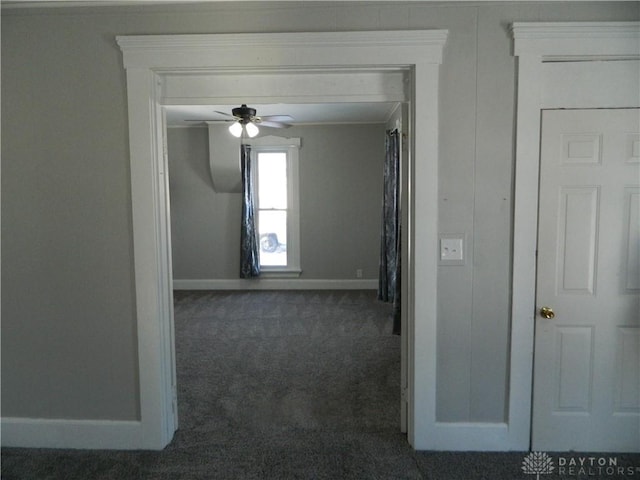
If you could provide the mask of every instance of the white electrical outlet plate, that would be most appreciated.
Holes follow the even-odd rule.
[[[441,234],[439,237],[440,255],[439,260],[439,264],[448,266],[459,265],[465,265],[465,257],[464,253],[465,247],[465,234]]]

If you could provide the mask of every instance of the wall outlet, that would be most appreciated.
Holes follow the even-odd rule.
[[[363,276],[363,270],[361,269],[357,269],[356,272],[356,278],[362,278]]]

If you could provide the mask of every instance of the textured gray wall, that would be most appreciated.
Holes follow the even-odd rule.
[[[284,136],[301,138],[302,146],[299,152],[300,226],[302,279],[355,279],[357,269],[363,269],[363,278],[377,278],[382,194],[382,173],[384,154],[384,125],[295,126],[282,132],[268,132]],[[208,167],[208,134],[205,128],[171,128],[168,136],[169,152],[173,263],[174,279],[238,279],[241,194],[215,193]]]
[[[132,260],[132,240],[125,77],[114,35],[141,34],[361,30],[436,28],[450,29],[441,72],[440,115],[439,228],[442,233],[467,233],[469,257],[464,267],[442,267],[439,272],[438,377],[438,419],[444,421],[502,421],[507,404],[505,395],[508,361],[516,63],[512,55],[508,25],[514,21],[639,20],[638,2],[572,2],[452,4],[363,2],[241,3],[206,5],[80,9],[2,11],[2,416],[61,418],[130,419],[138,417],[136,329]]]

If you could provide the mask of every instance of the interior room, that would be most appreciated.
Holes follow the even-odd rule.
[[[300,230],[301,272],[290,282],[294,288],[316,288],[322,282],[325,288],[358,288],[377,289],[380,249],[385,131],[395,128],[397,104],[353,104],[251,105],[264,117],[280,112],[291,117],[285,128],[266,127],[259,123],[258,137],[300,138],[298,177]],[[242,141],[225,130],[234,122],[218,112],[231,114],[233,105],[168,108],[168,152],[171,205],[174,288],[204,287],[208,282],[209,288],[239,288],[241,210],[240,145]],[[220,135],[210,138],[207,122],[194,120],[218,121],[210,126],[221,129]],[[243,288],[260,288],[247,281]],[[216,147],[216,140],[225,145]],[[224,174],[226,182],[219,180]]]
[[[588,451],[628,469],[639,466],[640,266],[638,224],[640,4],[634,1],[261,1],[16,1],[2,1],[2,478],[488,478],[525,478],[535,473],[563,476],[535,470],[541,451],[556,468]],[[267,264],[258,278],[243,278],[243,160],[274,147],[296,150],[298,189],[297,235],[260,231],[257,248],[298,258],[286,268]],[[377,300],[386,132],[398,128],[402,139],[402,330],[393,334],[393,305]],[[239,139],[228,131],[235,107],[255,107],[259,136]],[[266,126],[273,115],[290,115],[287,129]]]

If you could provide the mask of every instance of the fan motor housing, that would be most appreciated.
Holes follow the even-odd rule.
[[[242,104],[242,107],[237,107],[232,109],[232,114],[236,117],[241,118],[246,121],[250,121],[250,119],[256,115],[256,109],[248,107],[246,104]]]

